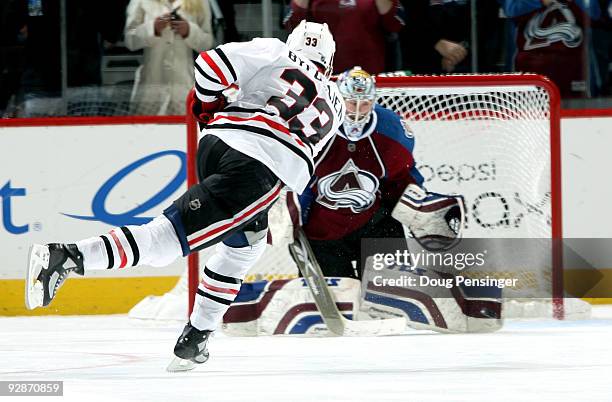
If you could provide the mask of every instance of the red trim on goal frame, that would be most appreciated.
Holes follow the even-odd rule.
[[[596,109],[591,108],[587,109],[561,109],[561,118],[583,118],[612,117],[612,108],[608,108]]]
[[[187,138],[186,142],[187,150],[187,160],[186,164],[187,174],[187,189],[198,183],[197,172],[197,164],[196,159],[198,140],[198,127],[197,122],[194,117],[190,112],[191,108],[191,101],[195,93],[193,88],[186,97],[186,106]],[[199,281],[199,252],[193,252],[187,256],[188,262],[188,317],[192,313]]]

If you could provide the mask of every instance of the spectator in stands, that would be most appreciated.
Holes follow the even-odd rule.
[[[121,2],[117,0],[107,0],[103,3],[92,1],[69,0],[66,4],[67,10],[67,70],[68,87],[100,86],[102,80],[101,71],[103,47],[103,43],[114,43],[118,41],[122,30],[117,31],[117,24],[121,19],[117,14],[121,9]]]
[[[126,46],[131,50],[144,49],[144,62],[137,72],[132,99],[135,114],[184,114],[186,94],[193,85],[194,51],[199,52],[212,48],[214,44],[211,23],[211,13],[208,0],[131,0],[128,6],[125,33]]]
[[[612,89],[610,85],[610,66],[612,50],[612,0],[597,0],[599,4],[601,13],[600,18],[596,19],[592,22],[592,35],[594,58],[596,62],[594,78],[595,95],[600,96],[612,95]]]
[[[29,1],[27,24],[28,28],[28,35],[26,43],[26,66],[22,78],[22,90],[26,95],[33,94],[37,96],[60,96],[61,84],[61,66],[60,19],[59,0],[42,0],[40,1]]]
[[[290,31],[304,19],[320,23],[327,23],[336,41],[336,52],[334,58],[334,72],[338,73],[347,70],[355,65],[359,65],[371,73],[380,73],[386,70],[385,62],[386,58],[386,35],[400,31],[404,25],[403,10],[398,0],[291,0],[290,10],[285,19],[285,27]]]
[[[122,41],[124,34],[124,29],[126,22],[126,10],[130,0],[105,0],[104,4],[105,20],[103,24],[103,41],[102,45],[105,54],[115,51],[123,47]]]
[[[501,11],[501,7],[497,2],[488,0],[476,0],[476,29],[477,47],[471,45],[468,53],[476,51],[478,57],[476,66],[470,66],[472,72],[491,73],[500,72],[504,71],[505,59],[505,46],[507,38],[507,22]]]
[[[224,21],[225,25],[224,30],[224,42],[237,42],[243,40],[237,30],[235,19],[236,19],[235,12],[235,6],[236,0],[220,0],[218,2]]]
[[[70,113],[58,102],[61,95],[68,101],[69,94],[76,95],[78,91],[70,90],[63,93],[62,68],[66,69],[66,84],[68,88],[81,87],[97,87],[101,84],[101,62],[103,41],[112,42],[118,40],[123,27],[117,32],[116,26],[117,14],[117,3],[123,0],[108,0],[104,2],[70,0],[66,0],[66,21],[62,21],[60,10],[61,0],[29,0],[26,7],[27,15],[26,61],[17,98],[19,102],[11,113],[21,116],[40,116]],[[66,41],[62,45],[61,26],[65,22],[66,32]],[[65,44],[66,56],[65,65],[62,65],[62,48]],[[98,88],[91,92],[98,93]]]
[[[27,0],[5,0],[0,5],[0,117],[2,117],[4,108],[5,109],[10,98],[17,92],[20,80],[21,73],[25,59],[25,42],[27,38],[27,28],[26,21],[28,13]]]
[[[514,54],[514,71],[534,72],[547,76],[557,84],[563,98],[582,98],[590,96],[590,87],[588,82],[589,60],[589,34],[590,18],[596,19],[600,18],[600,10],[598,1],[582,0],[497,0],[503,7],[505,15],[513,20],[515,33]]]
[[[402,0],[407,16],[406,29],[401,36],[404,67],[414,73],[425,74],[433,74],[470,71],[469,59],[470,23],[470,12],[467,0]]]

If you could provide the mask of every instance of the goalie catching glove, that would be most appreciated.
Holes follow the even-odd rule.
[[[465,221],[465,209],[463,196],[457,195],[447,195],[429,192],[414,184],[410,184],[404,191],[402,196],[392,212],[393,217],[408,227],[413,237],[425,249],[431,251],[442,251],[451,249],[460,241]]]

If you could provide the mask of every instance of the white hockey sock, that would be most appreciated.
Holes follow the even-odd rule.
[[[125,226],[113,229],[107,234],[76,242],[77,247],[83,255],[84,270],[97,270],[119,268],[124,268],[128,266],[146,265],[159,267],[168,265],[178,257],[182,255],[181,247],[175,231],[171,223],[164,215],[160,215],[150,222],[139,226]]]
[[[223,316],[237,295],[240,289],[242,281],[249,269],[253,267],[265,251],[266,241],[265,237],[251,246],[236,248],[230,247],[222,243],[217,245],[216,252],[208,261],[205,268],[197,291],[194,308],[190,318],[192,325],[199,330],[215,330],[221,321]]]

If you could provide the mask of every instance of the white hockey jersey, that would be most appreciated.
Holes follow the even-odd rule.
[[[212,102],[225,90],[231,87],[238,88],[238,96],[223,111],[216,113],[203,132],[204,135],[215,135],[231,147],[263,163],[276,174],[278,178],[297,193],[302,193],[314,171],[313,159],[337,130],[344,118],[344,102],[335,84],[329,81],[312,62],[290,50],[283,42],[273,38],[257,38],[248,42],[225,44],[199,55],[195,65],[195,87],[198,98],[204,102]]]

